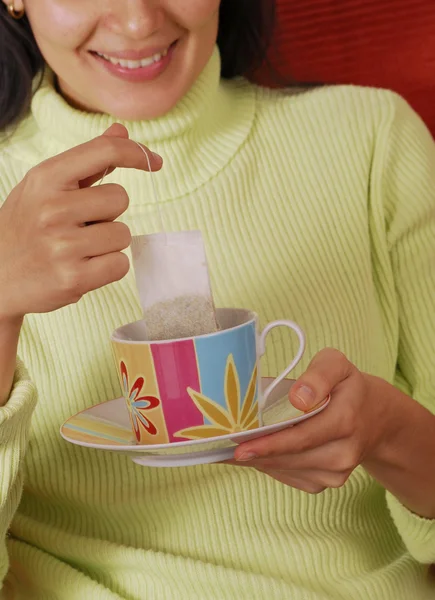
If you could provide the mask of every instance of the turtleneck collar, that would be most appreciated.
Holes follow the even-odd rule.
[[[255,108],[255,93],[252,87],[242,79],[226,83],[220,79],[220,57],[217,48],[207,65],[187,95],[166,115],[158,119],[146,121],[123,121],[106,114],[88,113],[71,107],[55,89],[52,76],[46,77],[41,87],[35,94],[32,102],[30,118],[34,120],[34,135],[31,146],[38,149],[39,160],[44,159],[100,135],[115,121],[123,123],[127,128],[132,139],[143,143],[163,156],[166,165],[156,178],[161,196],[166,200],[181,196],[199,187],[225,167],[246,139],[253,124]]]

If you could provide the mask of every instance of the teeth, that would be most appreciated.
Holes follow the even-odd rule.
[[[141,67],[149,66],[150,65],[159,60],[161,60],[162,56],[163,55],[154,55],[158,57],[159,58],[152,57],[140,60],[135,62],[139,62]]]
[[[168,54],[168,48],[161,53],[154,54],[152,57],[146,58],[139,60],[133,60],[119,59],[111,57],[102,53],[96,52],[96,54],[111,63],[115,65],[119,65],[124,68],[131,69],[136,69],[146,67],[151,65],[156,62],[158,62],[164,57]]]

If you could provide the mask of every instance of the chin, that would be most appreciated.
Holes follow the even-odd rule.
[[[173,107],[173,105],[166,108],[161,106],[144,110],[143,106],[135,108],[121,107],[109,109],[111,108],[99,112],[104,112],[111,115],[116,119],[123,121],[143,121],[154,120],[165,116]]]
[[[139,98],[134,101],[124,102],[108,102],[104,104],[100,102],[98,108],[94,108],[94,112],[104,113],[109,114],[119,120],[130,121],[153,120],[162,117],[171,111],[181,99],[183,95],[177,96],[170,99],[166,95],[164,103],[157,100],[152,102],[148,102]]]

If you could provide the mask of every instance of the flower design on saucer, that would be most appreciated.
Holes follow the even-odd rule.
[[[257,384],[257,366],[253,370],[243,403],[241,403],[240,384],[238,375],[233,356],[229,355],[225,372],[225,394],[226,408],[209,398],[191,388],[187,390],[193,402],[210,424],[206,424],[187,428],[177,432],[174,436],[191,440],[197,440],[255,429],[259,427],[258,410],[255,395]]]
[[[138,377],[130,389],[127,367],[122,360],[120,364],[120,369],[122,376],[123,393],[129,409],[129,414],[137,441],[140,442],[141,438],[141,428],[145,429],[148,434],[154,436],[159,432],[154,424],[147,415],[146,412],[159,406],[160,401],[157,397],[151,396],[139,396],[145,384],[145,379],[142,377]]]

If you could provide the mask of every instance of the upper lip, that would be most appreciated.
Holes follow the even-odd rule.
[[[132,60],[140,60],[150,58],[157,54],[161,54],[171,46],[174,42],[164,46],[162,45],[158,47],[142,49],[140,50],[125,50],[117,52],[109,51],[108,52],[99,50],[94,52],[113,58],[117,59]]]

